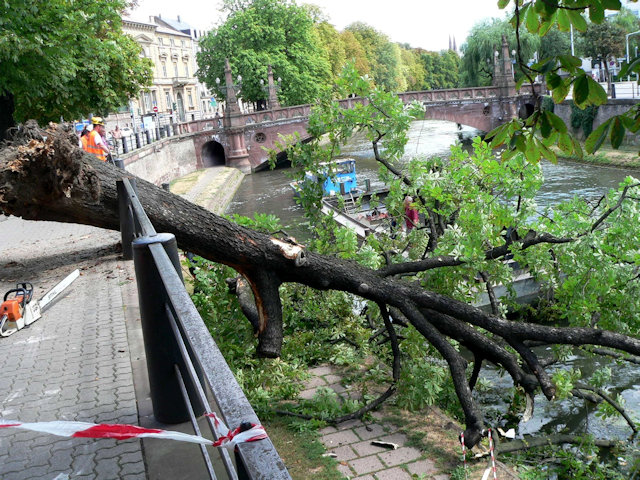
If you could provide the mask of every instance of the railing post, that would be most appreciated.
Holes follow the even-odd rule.
[[[129,152],[129,146],[130,136],[126,136],[128,137],[123,137],[122,140],[123,153],[125,154]]]
[[[133,259],[132,243],[135,237],[135,225],[129,197],[125,188],[123,180],[117,180],[117,186],[121,239],[123,259],[128,260]],[[135,179],[129,179],[129,181],[135,192],[136,189],[136,184]]]
[[[147,143],[148,144],[152,143],[151,132],[150,130],[146,130],[145,132]]]
[[[160,422],[170,424],[181,423],[189,420],[189,412],[184,402],[175,372],[174,365],[184,366],[179,348],[173,334],[166,306],[169,300],[149,246],[153,244],[161,244],[165,250],[178,274],[182,280],[180,264],[175,236],[169,233],[160,233],[152,236],[136,238],[133,243],[133,255],[138,291],[141,319],[149,378],[151,399],[155,418]],[[196,399],[192,404],[196,415],[201,415],[205,410]]]
[[[141,142],[140,133],[138,132],[135,133],[136,147],[138,149],[142,147]]]

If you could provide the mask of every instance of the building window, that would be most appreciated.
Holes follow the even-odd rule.
[[[175,45],[174,39],[172,38],[171,37],[170,42],[171,46],[174,47]]]
[[[188,103],[190,108],[192,108],[194,107],[192,94],[190,91],[188,94]]]
[[[175,61],[174,64],[174,75],[175,77],[179,77],[178,66],[178,65]]]
[[[185,77],[189,77],[189,72],[188,63],[186,62],[184,62]]]
[[[163,76],[166,77],[167,77],[167,71],[166,62],[162,62],[162,68]]]
[[[162,37],[159,38],[159,43],[161,46],[164,45],[164,41]]]
[[[181,40],[181,45],[184,49],[185,45],[185,40]]]
[[[144,106],[145,112],[147,112],[151,110],[151,97],[149,92],[144,92],[143,97],[144,102]]]
[[[157,100],[157,93],[154,89],[151,93],[152,99],[152,104],[154,107],[158,105]]]

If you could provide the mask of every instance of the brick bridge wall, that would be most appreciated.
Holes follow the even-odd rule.
[[[598,107],[598,111],[593,123],[594,130],[604,122],[614,116],[623,114],[637,104],[637,99],[609,99],[607,104]],[[571,127],[571,108],[569,100],[555,106],[554,111],[565,123],[569,128],[570,132],[584,141],[584,135],[581,129],[576,130]],[[640,138],[635,134],[627,131],[624,141],[626,144],[635,145],[640,144]]]

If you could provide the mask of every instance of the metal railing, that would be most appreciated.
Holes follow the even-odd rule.
[[[162,423],[182,423],[190,420],[196,434],[200,435],[198,419],[203,413],[217,411],[231,430],[246,423],[260,424],[259,420],[237,382],[184,287],[175,235],[168,233],[157,233],[147,216],[137,196],[135,180],[124,178],[117,182],[123,257],[134,261],[154,417]],[[224,448],[216,449],[199,445],[210,479],[217,479],[210,453],[218,455],[228,479],[290,479],[289,473],[269,438],[260,441],[238,444],[235,449],[235,463]],[[216,430],[210,417],[206,417],[213,437],[217,439]],[[206,392],[207,388],[216,406],[213,410]]]

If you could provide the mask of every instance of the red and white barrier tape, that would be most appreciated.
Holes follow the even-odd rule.
[[[491,466],[494,480],[497,480],[497,471],[495,459],[494,449],[494,445],[492,435],[492,430],[489,428],[487,433],[489,442],[489,446],[491,461]]]
[[[214,422],[218,425],[219,439],[215,442],[200,436],[165,430],[145,428],[133,425],[117,424],[97,424],[85,422],[65,421],[60,421],[25,423],[0,419],[0,428],[16,428],[66,437],[87,438],[108,438],[120,440],[135,438],[155,438],[194,443],[232,449],[239,443],[257,441],[268,437],[263,427],[259,425],[252,424],[250,429],[240,432],[240,426],[231,432],[214,414],[206,414],[214,418]]]
[[[466,447],[464,439],[464,433],[463,431],[460,435],[460,440],[462,447],[462,456],[464,469],[465,479],[467,478],[467,472],[466,451]]]

